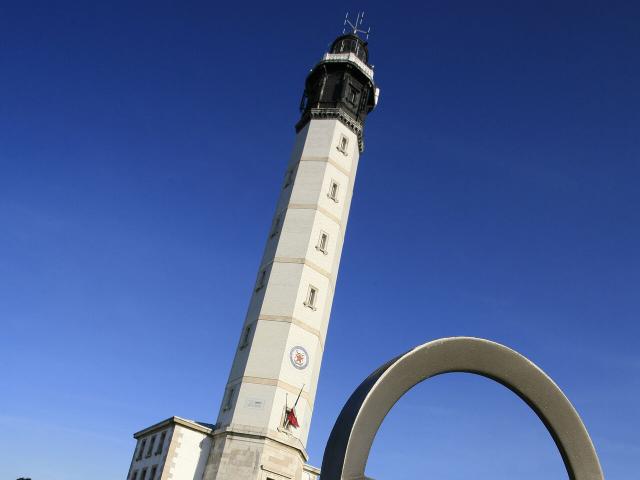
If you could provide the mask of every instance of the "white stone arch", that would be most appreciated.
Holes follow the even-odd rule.
[[[598,458],[588,433],[577,412],[558,386],[539,368],[525,357],[503,345],[483,339],[468,337],[451,337],[428,342],[386,363],[371,374],[353,393],[343,408],[330,435],[324,454],[321,471],[321,480],[363,480],[365,467],[374,438],[384,418],[396,402],[413,386],[431,377],[446,373],[461,372],[477,374],[491,379],[507,387],[527,403],[545,425],[559,450],[568,473],[570,480],[603,480],[603,475]]]

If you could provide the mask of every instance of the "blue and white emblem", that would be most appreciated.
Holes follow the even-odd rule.
[[[304,347],[300,346],[294,346],[290,352],[290,361],[294,367],[301,370],[305,369],[308,365],[309,361],[309,357],[308,353]]]

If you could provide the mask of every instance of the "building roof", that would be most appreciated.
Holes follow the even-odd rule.
[[[171,425],[178,425],[206,434],[211,434],[216,425],[182,418],[180,417],[174,416],[169,418],[148,427],[133,434],[133,437],[136,439],[167,427]]]

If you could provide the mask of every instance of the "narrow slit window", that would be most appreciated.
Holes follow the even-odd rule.
[[[227,394],[224,405],[224,410],[230,410],[232,406],[233,398],[233,397],[235,393],[235,387],[230,387],[227,392]]]
[[[275,237],[279,232],[280,227],[282,222],[282,213],[278,213],[274,219],[271,232],[270,237],[271,238]]]
[[[266,280],[267,270],[263,269],[259,274],[255,289],[255,291],[259,291],[261,289],[265,286]]]
[[[249,340],[251,333],[251,325],[250,325],[246,327],[245,328],[243,334],[241,343],[240,348],[241,350],[245,348],[249,345]]]
[[[142,458],[145,447],[147,442],[144,438],[141,442],[141,443],[136,460],[140,460]]]
[[[146,468],[142,470],[141,476],[140,480],[146,480],[147,469]]]
[[[328,235],[326,232],[322,231],[321,230],[320,234],[317,245],[316,244],[316,249],[326,255],[328,253],[327,251],[328,239]]]
[[[155,445],[156,435],[152,436],[147,450],[146,457],[150,457],[153,451],[154,443]]]
[[[332,200],[337,203],[338,201],[338,196],[339,184],[334,180],[332,180],[330,186],[329,191],[327,194],[328,198]]]
[[[150,475],[149,480],[155,480],[157,470],[157,466],[155,465],[153,466],[152,466]]]
[[[161,454],[163,450],[164,444],[166,438],[167,432],[165,431],[166,432],[162,432],[158,445],[156,450],[155,455],[157,455]]]
[[[285,181],[283,187],[283,189],[285,189],[293,183],[293,169],[289,169],[286,173],[285,177]]]
[[[133,472],[131,476],[131,480],[137,480],[138,471],[137,470]]]
[[[316,306],[318,293],[318,289],[315,287],[310,285],[309,288],[306,301],[305,300],[304,305],[312,309],[312,310],[316,310]]]

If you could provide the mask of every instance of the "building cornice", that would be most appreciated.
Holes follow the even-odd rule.
[[[163,429],[171,425],[179,425],[192,430],[209,435],[213,430],[213,424],[211,427],[207,427],[208,424],[204,424],[182,418],[181,417],[173,416],[135,433],[132,435],[136,439],[145,436],[149,434]]]

